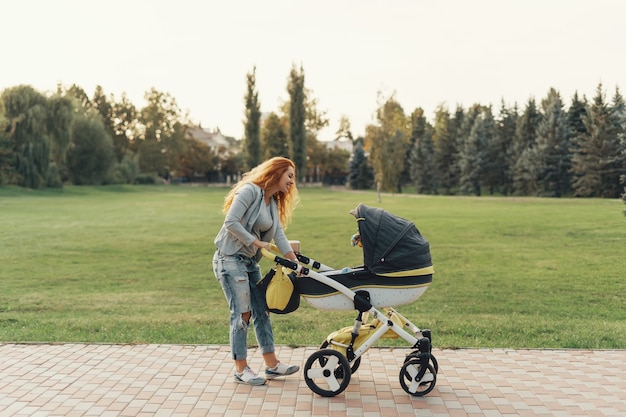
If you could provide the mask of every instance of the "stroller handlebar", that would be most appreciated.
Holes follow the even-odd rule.
[[[273,261],[274,262],[292,270],[301,273],[299,274],[307,275],[309,272],[308,268],[302,266],[296,262],[279,256],[271,252],[264,248],[261,248],[261,252],[263,256]],[[271,245],[272,250],[276,250],[277,246]]]

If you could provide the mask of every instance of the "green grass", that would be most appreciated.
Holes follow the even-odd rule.
[[[286,235],[301,241],[303,253],[336,268],[362,264],[362,252],[349,244],[357,225],[347,211],[361,202],[412,220],[429,240],[436,271],[432,285],[417,302],[397,309],[421,328],[432,328],[435,347],[571,348],[626,348],[626,222],[621,201],[593,199],[483,198],[403,195],[383,195],[380,204],[375,192],[343,192],[317,188],[301,188],[302,202]],[[0,187],[0,342],[76,342],[228,344],[228,313],[223,294],[212,272],[213,239],[223,220],[221,205],[227,189],[211,187],[119,186],[111,187],[67,187],[62,190],[37,191]],[[295,346],[320,344],[328,333],[353,323],[354,313],[316,310],[303,301],[299,310],[289,315],[273,315],[276,343]],[[403,340],[383,339],[381,345],[406,346]],[[264,259],[263,272],[272,266]]]

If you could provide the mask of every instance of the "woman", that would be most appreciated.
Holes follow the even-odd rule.
[[[225,198],[223,209],[226,215],[223,226],[214,240],[217,248],[213,258],[213,266],[214,272],[222,287],[230,308],[230,346],[236,369],[234,377],[235,382],[253,385],[263,385],[266,380],[295,373],[299,370],[299,366],[282,364],[276,357],[273,333],[264,295],[257,287],[256,283],[262,279],[258,263],[262,256],[260,248],[270,249],[272,239],[284,257],[295,261],[297,259],[283,231],[283,227],[288,225],[293,211],[299,200],[295,180],[295,165],[290,159],[275,157],[264,162],[243,175],[242,179],[232,188]],[[266,366],[265,377],[259,376],[247,365],[247,334],[251,318],[257,339]]]

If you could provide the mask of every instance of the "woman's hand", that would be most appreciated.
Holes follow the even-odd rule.
[[[258,249],[262,249],[263,248],[269,251],[271,251],[271,244],[272,243],[268,242],[261,241],[257,239],[253,243]]]

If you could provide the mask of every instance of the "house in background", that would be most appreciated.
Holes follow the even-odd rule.
[[[233,141],[224,136],[218,128],[212,130],[203,128],[200,126],[192,126],[187,129],[186,138],[190,139],[194,139],[201,143],[202,143],[209,147],[214,154],[218,153],[220,148],[229,149],[233,147]]]

